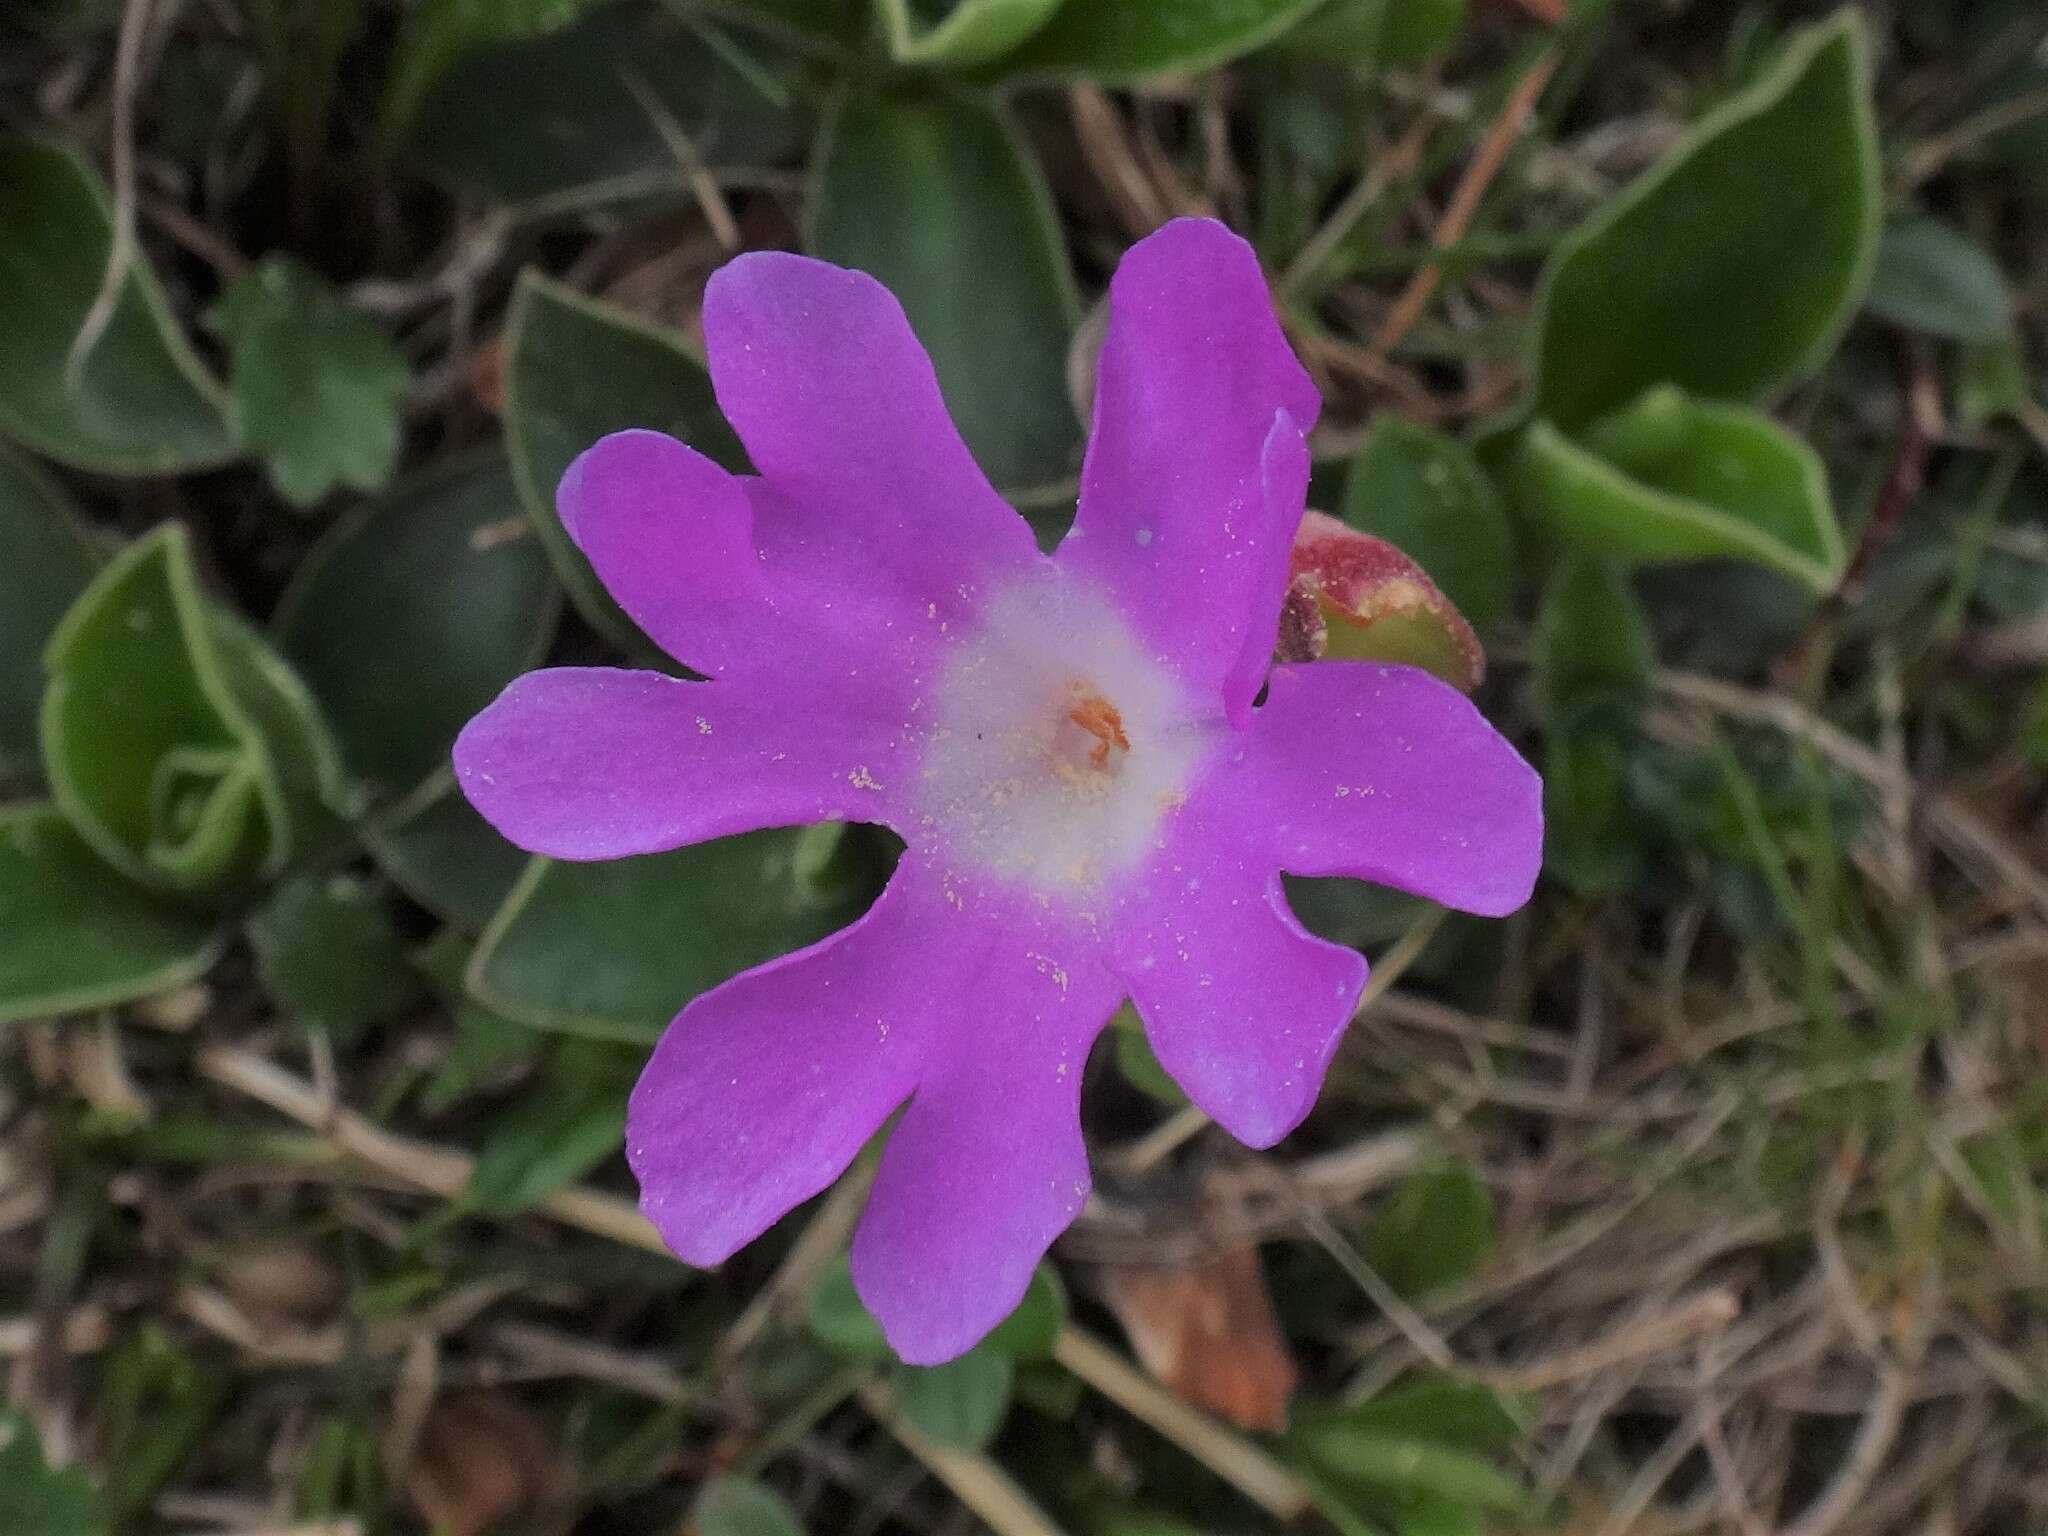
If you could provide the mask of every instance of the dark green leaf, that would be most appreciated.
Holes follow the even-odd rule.
[[[279,606],[275,626],[280,646],[302,672],[333,723],[348,769],[380,795],[404,794],[445,764],[460,727],[543,653],[553,634],[560,600],[545,554],[523,518],[506,463],[496,455],[455,460],[407,482],[335,526],[311,552]]]
[[[76,1468],[58,1468],[46,1463],[33,1425],[24,1415],[10,1410],[0,1414],[0,1530],[15,1536],[103,1536],[107,1529],[98,1494],[84,1473]]]
[[[812,1335],[835,1352],[856,1360],[885,1360],[892,1354],[880,1327],[855,1290],[846,1256],[841,1254],[820,1273],[808,1299],[806,1318]]]
[[[1118,1069],[1131,1085],[1157,1102],[1176,1107],[1187,1104],[1186,1095],[1158,1061],[1135,1010],[1126,1002],[1112,1019],[1113,1045]]]
[[[220,464],[235,456],[224,392],[193,355],[146,264],[133,260],[93,344],[74,360],[73,349],[95,309],[113,240],[110,198],[92,170],[71,150],[51,142],[0,138],[0,357],[0,428],[61,462],[102,473],[139,475],[168,473]]]
[[[31,461],[0,444],[0,546],[7,554],[0,566],[0,772],[26,766],[37,754],[37,719],[43,687],[41,660],[45,644],[68,608],[89,583],[100,562],[99,552],[83,531],[63,491]]]
[[[182,908],[135,885],[98,858],[52,805],[29,803],[0,809],[0,1021],[46,1016],[104,1006],[176,987],[196,978],[212,964],[222,942],[214,919]]]
[[[95,1404],[102,1420],[107,1468],[104,1496],[113,1523],[118,1526],[147,1507],[201,1443],[231,1396],[233,1378],[216,1363],[201,1363],[156,1322],[147,1322],[127,1334],[106,1358]]]
[[[810,121],[799,105],[816,95],[807,69],[753,41],[745,73],[665,7],[613,3],[594,10],[573,25],[545,36],[478,51],[455,67],[421,105],[411,139],[412,147],[439,173],[462,187],[500,202],[521,202],[557,196],[580,203],[684,196],[684,182],[672,139],[678,129],[704,164],[776,165],[800,149]]]
[[[755,1481],[734,1477],[719,1477],[706,1484],[697,1498],[690,1521],[697,1536],[805,1536],[802,1525],[784,1501],[770,1489]]]
[[[1475,627],[1484,630],[1499,622],[1508,611],[1513,554],[1506,514],[1491,483],[1466,446],[1445,435],[1392,416],[1380,416],[1353,462],[1346,481],[1343,517],[1352,527],[1388,540],[1417,563]]]
[[[1014,1379],[1012,1358],[983,1344],[955,1360],[933,1367],[900,1367],[895,1374],[895,1394],[898,1407],[910,1424],[938,1443],[967,1450],[984,1448],[1000,1429],[1008,1411]]]
[[[1902,326],[1959,341],[1994,342],[2006,335],[2012,324],[2011,295],[1997,265],[1979,244],[1943,221],[1922,216],[1893,225],[1884,232],[1866,302],[1873,313]]]
[[[1798,37],[1761,81],[1713,110],[1645,176],[1601,208],[1560,245],[1545,272],[1534,331],[1532,411],[1570,433],[1666,381],[1709,399],[1746,400],[1764,396],[1810,370],[1829,352],[1862,297],[1876,246],[1880,194],[1865,37],[1858,16],[1846,10]]]
[[[216,891],[254,874],[281,869],[291,846],[291,820],[283,783],[269,744],[229,683],[215,620],[199,595],[188,539],[180,525],[166,524],[118,554],[68,612],[49,643],[41,732],[46,772],[60,808],[101,856],[135,879],[181,890]]]
[[[385,874],[409,896],[440,917],[472,934],[481,930],[504,901],[525,866],[527,857],[488,825],[447,778],[434,777],[386,814],[363,825],[363,840]]]
[[[737,473],[750,469],[745,454],[718,408],[705,367],[676,335],[583,296],[532,271],[520,279],[506,331],[505,422],[513,470],[524,506],[572,600],[586,619],[621,647],[650,657],[659,654],[612,601],[562,526],[553,505],[560,478],[574,458],[609,433],[634,427],[666,431]]]
[[[957,0],[939,21],[927,21],[917,0],[876,0],[886,25],[891,53],[899,63],[958,68],[987,63],[1012,49],[1048,22],[1063,0]]]
[[[1001,62],[1005,77],[1079,78],[1103,82],[1125,82],[1165,72],[1206,69],[1248,52],[1280,35],[1313,8],[1318,0],[1173,0],[1069,0],[1052,21]]]
[[[463,1202],[472,1209],[503,1217],[521,1212],[581,1179],[621,1149],[630,1079],[599,1074],[574,1076],[552,1073],[494,1120],[486,1132]]]
[[[395,44],[380,111],[380,131],[388,143],[402,138],[431,92],[466,55],[478,48],[541,37],[570,25],[590,4],[590,0],[420,0],[406,9]]]
[[[411,968],[385,905],[375,890],[349,875],[323,878],[302,877],[283,884],[250,922],[249,933],[262,979],[277,1001],[304,1027],[344,1042],[396,1013],[414,993]]]
[[[403,355],[367,318],[349,308],[325,281],[291,258],[273,257],[247,272],[230,288],[213,313],[213,321],[229,344],[235,422],[243,445],[263,459],[273,486],[292,505],[308,508],[341,484],[362,491],[379,491],[390,478],[400,447],[401,409],[411,377]]]
[[[1494,1220],[1491,1196],[1477,1171],[1462,1162],[1451,1162],[1408,1176],[1376,1215],[1365,1240],[1367,1258],[1389,1284],[1406,1297],[1417,1297],[1471,1277],[1483,1265],[1493,1246]]]
[[[1617,562],[1652,563],[1735,556],[1787,575],[1816,593],[1833,588],[1846,557],[1822,463],[1809,447],[1748,407],[1695,400],[1669,386],[1654,388],[1624,410],[1591,425],[1577,442],[1540,420],[1525,433],[1513,476],[1520,503],[1574,546]]]
[[[1012,1313],[989,1333],[979,1348],[1017,1360],[1049,1359],[1056,1339],[1067,1320],[1067,1295],[1055,1269],[1047,1262],[1041,1262],[1034,1272],[1026,1293]]]
[[[1403,1506],[1422,1496],[1434,1496],[1493,1511],[1526,1511],[1532,1500],[1517,1482],[1477,1455],[1424,1439],[1355,1430],[1339,1418],[1300,1426],[1289,1437],[1290,1445],[1315,1468],[1345,1487],[1360,1487]]]
[[[689,999],[739,971],[815,941],[851,920],[859,905],[834,892],[819,892],[798,878],[797,857],[802,834],[776,829],[664,854],[591,865],[534,860],[479,942],[469,977],[472,993],[508,1016],[545,1027],[651,1042]]]
[[[1066,388],[1066,355],[1077,312],[1065,251],[1046,186],[1002,112],[948,93],[910,89],[880,94],[849,93],[829,114],[816,158],[807,245],[816,256],[874,274],[898,297],[935,367],[951,415],[983,469],[997,486],[1023,493],[1062,481],[1076,469],[1081,438]]]
[[[1384,1390],[1364,1402],[1333,1409],[1305,1410],[1297,1416],[1300,1425],[1338,1420],[1356,1434],[1424,1440],[1469,1451],[1505,1450],[1528,1431],[1527,1412],[1491,1389],[1476,1383],[1443,1379],[1429,1379]]]

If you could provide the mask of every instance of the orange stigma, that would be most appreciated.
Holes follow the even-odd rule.
[[[1090,763],[1097,769],[1107,768],[1112,748],[1128,753],[1130,746],[1119,711],[1099,694],[1091,690],[1081,692],[1077,702],[1069,709],[1066,718],[1094,739],[1095,743],[1088,753]]]

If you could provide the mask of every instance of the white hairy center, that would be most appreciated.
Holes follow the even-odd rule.
[[[920,798],[925,824],[952,858],[1040,889],[1089,888],[1139,862],[1157,843],[1159,822],[1179,804],[1202,744],[1173,680],[1142,649],[1115,608],[1097,593],[1056,570],[1042,568],[994,596],[976,631],[962,638],[949,657],[933,698],[933,729],[922,767]]]

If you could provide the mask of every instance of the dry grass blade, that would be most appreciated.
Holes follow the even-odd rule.
[[[944,1446],[924,1435],[902,1417],[886,1388],[872,1383],[861,1388],[857,1394],[863,1406],[911,1453],[997,1536],[1064,1536],[1063,1531],[1000,1469],[985,1456]]]

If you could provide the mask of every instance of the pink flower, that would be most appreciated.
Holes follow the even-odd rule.
[[[1089,1047],[1122,1000],[1133,1000],[1161,1062],[1202,1109],[1247,1144],[1270,1146],[1305,1117],[1365,982],[1364,958],[1306,933],[1286,906],[1279,874],[1359,876],[1481,915],[1505,914],[1526,901],[1540,861],[1538,778],[1460,693],[1413,668],[1349,662],[1270,665],[1319,398],[1280,334],[1255,256],[1219,224],[1184,219],[1135,246],[1115,276],[1076,526],[1051,557],[982,476],[949,419],[930,365],[891,294],[866,276],[780,252],[741,255],[712,278],[702,316],[716,395],[760,474],[736,478],[676,441],[644,430],[607,437],[571,466],[559,491],[563,521],[615,598],[655,642],[710,681],[607,668],[544,670],[519,679],[465,730],[454,752],[459,782],[480,812],[521,848],[571,861],[647,854],[755,828],[835,819],[883,823],[908,844],[888,887],[865,917],[822,943],[734,978],[686,1005],[655,1051],[632,1097],[626,1145],[650,1220],[684,1260],[716,1265],[834,1178],[899,1107],[851,1255],[856,1286],[904,1360],[929,1364],[960,1354],[1007,1314],[1091,1187],[1077,1104]]]

